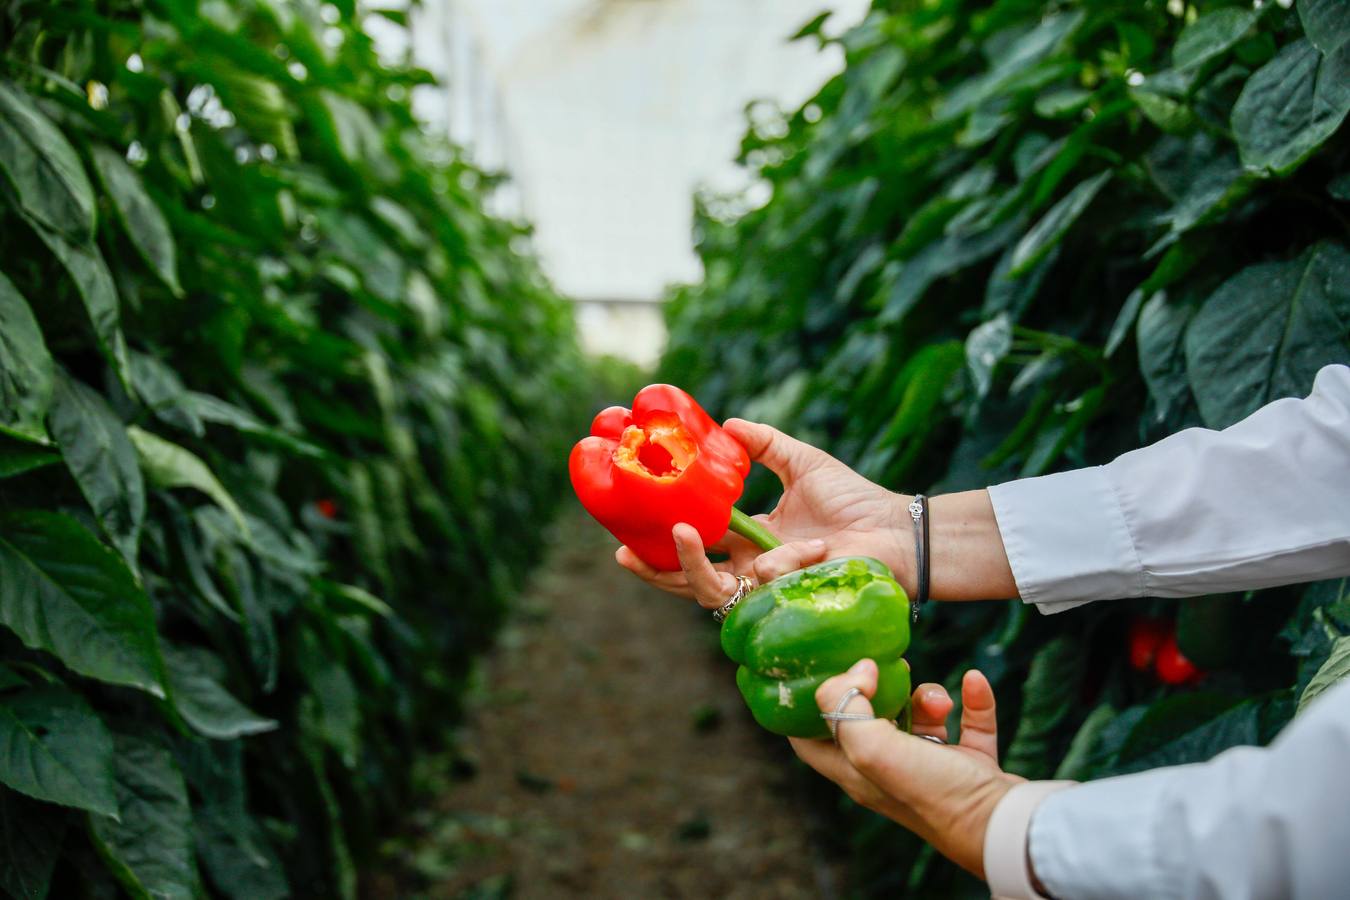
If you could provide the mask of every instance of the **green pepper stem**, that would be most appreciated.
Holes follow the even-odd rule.
[[[744,537],[749,540],[762,550],[767,551],[774,549],[782,545],[781,541],[759,523],[734,506],[731,511],[730,530]]]

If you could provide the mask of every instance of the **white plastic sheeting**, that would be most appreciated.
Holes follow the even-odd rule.
[[[450,93],[423,101],[423,112],[444,124],[485,166],[507,168],[516,184],[501,197],[505,212],[521,214],[537,225],[535,244],[547,272],[562,292],[590,304],[581,320],[590,347],[649,361],[663,339],[654,309],[645,322],[632,301],[658,301],[669,282],[696,280],[702,275],[691,242],[692,195],[701,184],[721,191],[745,186],[745,175],[734,166],[748,102],[764,98],[791,109],[808,99],[843,63],[836,47],[822,54],[814,41],[786,42],[800,26],[828,7],[835,11],[826,31],[837,32],[866,13],[869,0],[428,0],[413,32],[418,60],[450,82]],[[607,320],[622,307],[623,324]]]

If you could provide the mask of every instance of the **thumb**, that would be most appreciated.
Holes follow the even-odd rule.
[[[824,452],[791,437],[771,426],[734,418],[726,421],[723,427],[745,447],[752,461],[761,463],[775,473],[786,488],[794,478],[800,476],[810,464],[814,456]]]
[[[822,561],[826,558],[827,546],[823,540],[812,540],[791,542],[764,553],[755,558],[753,565],[754,574],[760,584],[764,584],[782,575]]]

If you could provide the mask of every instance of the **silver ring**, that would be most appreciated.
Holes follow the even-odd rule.
[[[716,622],[722,622],[734,607],[748,594],[754,589],[754,583],[749,577],[739,574],[735,576],[737,580],[737,587],[729,599],[720,607],[712,613]]]
[[[918,737],[938,744],[943,746],[947,745],[945,741],[938,737],[933,735],[915,735]]]
[[[854,697],[863,694],[859,688],[855,687],[845,692],[837,703],[834,712],[821,712],[820,717],[826,720],[833,740],[837,742],[837,735],[838,721],[873,721],[876,717],[870,714],[848,713],[843,711],[847,705]]]

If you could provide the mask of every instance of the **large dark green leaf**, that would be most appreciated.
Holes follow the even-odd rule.
[[[77,241],[86,241],[93,234],[95,215],[94,192],[77,154],[63,135],[26,92],[13,83],[0,82],[0,172],[7,181],[18,208],[38,225],[39,230],[49,230],[63,234]]]
[[[1082,647],[1073,637],[1066,636],[1055,639],[1040,649],[1033,660],[1023,688],[1023,702],[1016,732],[1002,764],[1006,770],[1032,779],[1049,777],[1055,767],[1054,744],[1057,728],[1073,708],[1073,698],[1078,688],[1078,676],[1082,663]]]
[[[174,704],[185,721],[201,734],[217,740],[227,740],[270,731],[278,728],[278,722],[256,715],[228,692],[220,682],[223,672],[218,660],[208,651],[199,648],[165,645],[163,649]]]
[[[30,647],[50,652],[75,672],[103,681],[138,688],[159,697],[165,697],[163,669],[150,602],[118,556],[74,519],[48,511],[24,510],[0,514],[0,572],[0,621],[12,630]]]
[[[0,889],[16,900],[43,900],[48,894],[50,883],[62,845],[62,839],[67,826],[66,817],[51,807],[29,799],[17,793],[0,788]]]
[[[135,565],[139,536],[146,511],[144,482],[135,449],[122,423],[101,395],[65,374],[59,372],[49,418],[50,431],[59,444],[68,468],[105,531],[130,565]]]
[[[175,295],[182,295],[177,273],[176,248],[171,232],[162,212],[146,192],[137,173],[131,169],[122,156],[107,145],[99,144],[92,148],[91,153],[102,183],[111,198],[124,228],[132,244],[155,273]]]
[[[91,815],[91,834],[116,877],[132,897],[159,900],[193,900],[200,888],[193,852],[192,817],[184,778],[168,751],[147,739],[119,734],[115,736],[116,758],[116,790],[121,821]]]
[[[1350,41],[1350,6],[1341,0],[1298,0],[1297,9],[1306,35],[1312,44],[1325,54],[1332,54]]]
[[[46,443],[48,438],[43,422],[50,404],[53,389],[54,365],[36,320],[26,301],[10,281],[0,272],[0,431],[23,439]]]
[[[80,696],[62,688],[43,686],[0,696],[0,781],[14,789],[37,799],[87,810],[106,816],[117,816],[117,807],[113,787],[113,739],[96,714]]]
[[[1233,109],[1232,125],[1244,165],[1250,169],[1276,174],[1285,174],[1297,167],[1335,132],[1350,111],[1350,44],[1343,44],[1334,54],[1324,55],[1309,40],[1299,40],[1285,47],[1249,79]]]
[[[1338,244],[1326,242],[1313,246],[1295,260],[1250,266],[1228,280],[1206,300],[1186,332],[1185,347],[1190,382],[1206,424],[1225,428],[1273,399],[1306,394],[1318,369],[1330,361],[1350,361],[1350,251]]]
[[[1228,7],[1206,13],[1187,26],[1177,38],[1172,54],[1173,66],[1179,69],[1193,69],[1228,51],[1245,35],[1258,20],[1261,14],[1259,10]]]
[[[1116,766],[1116,773],[1121,774],[1205,761],[1233,746],[1260,744],[1262,739],[1263,700],[1255,699],[1236,702],[1232,699],[1205,695],[1183,696],[1168,699],[1150,709],[1131,734]]]
[[[94,243],[74,243],[54,232],[48,232],[39,226],[34,229],[63,267],[75,286],[84,306],[100,350],[113,368],[127,393],[133,393],[128,353],[121,325],[121,313],[115,285],[101,253]]]

